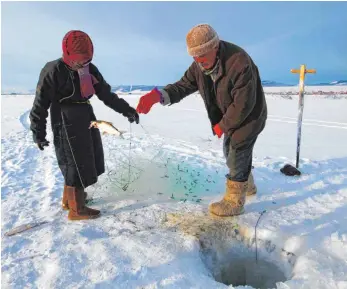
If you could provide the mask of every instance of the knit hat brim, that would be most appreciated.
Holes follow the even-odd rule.
[[[214,48],[218,46],[220,40],[219,39],[218,35],[215,35],[211,40],[201,45],[193,47],[188,47],[187,50],[189,55],[193,57],[197,57],[207,53],[208,52]]]

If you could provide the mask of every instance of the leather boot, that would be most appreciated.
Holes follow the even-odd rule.
[[[245,182],[237,182],[227,179],[226,186],[226,193],[221,201],[210,204],[209,210],[212,214],[223,217],[230,216],[239,215],[244,212],[244,207],[246,196],[247,185],[247,181]]]
[[[67,187],[68,186],[64,185],[63,195],[62,202],[62,206],[63,210],[69,210],[68,202],[67,191]],[[88,193],[84,192],[85,203],[88,200],[86,200],[87,198],[87,194]]]
[[[71,220],[77,220],[92,219],[96,218],[100,216],[100,211],[85,206],[85,202],[83,189],[67,186],[66,191],[67,189],[68,205],[69,209],[68,219]]]
[[[246,195],[248,196],[255,195],[257,191],[256,185],[255,185],[253,176],[252,172],[251,172],[248,179],[247,186],[247,191]]]

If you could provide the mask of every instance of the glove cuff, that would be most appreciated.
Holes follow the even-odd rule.
[[[163,89],[159,91],[161,95],[160,99],[160,103],[164,106],[171,104],[171,102],[169,94]]]

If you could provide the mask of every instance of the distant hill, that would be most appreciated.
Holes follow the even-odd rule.
[[[296,86],[294,85],[293,85],[282,83],[277,82],[268,80],[263,80],[262,83],[263,86],[266,87],[279,87],[292,86]]]
[[[155,85],[119,85],[115,86],[111,86],[113,92],[114,91],[126,93],[137,91],[136,92],[144,91],[148,91],[152,90],[155,86]],[[156,86],[159,89],[163,88],[165,86]]]
[[[335,81],[328,83],[319,83],[315,85],[317,86],[343,86],[347,85],[347,80],[338,80],[340,81]]]

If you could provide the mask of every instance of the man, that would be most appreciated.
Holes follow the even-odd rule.
[[[35,99],[30,115],[31,125],[34,141],[41,151],[50,143],[46,140],[46,119],[50,108],[51,127],[53,132],[56,157],[65,182],[62,204],[63,208],[69,210],[68,219],[72,220],[91,219],[100,216],[100,211],[85,207],[86,195],[85,188],[97,182],[99,176],[105,172],[103,147],[100,133],[97,128],[89,128],[90,122],[96,120],[93,110],[89,100],[94,94],[109,107],[127,118],[131,122],[139,123],[139,116],[135,109],[129,106],[127,102],[111,92],[111,87],[105,80],[95,65],[91,63],[93,56],[93,43],[87,34],[76,29],[66,34],[62,43],[63,57],[47,63],[42,69],[37,86]]]
[[[155,89],[141,97],[136,112],[147,114],[155,103],[160,103],[164,105],[177,103],[190,94],[199,91],[204,101],[211,124],[213,133],[220,138],[224,133],[224,143],[223,148],[229,172],[226,176],[226,191],[224,197],[220,202],[212,203],[209,207],[210,212],[219,216],[230,216],[243,214],[246,195],[256,194],[256,189],[251,172],[253,148],[258,136],[264,129],[267,117],[267,107],[258,69],[249,55],[241,48],[231,43],[220,40],[215,30],[209,24],[201,24],[191,28],[186,37],[186,42],[189,55],[193,57],[194,61],[180,80],[173,84],[169,84],[161,90]]]

